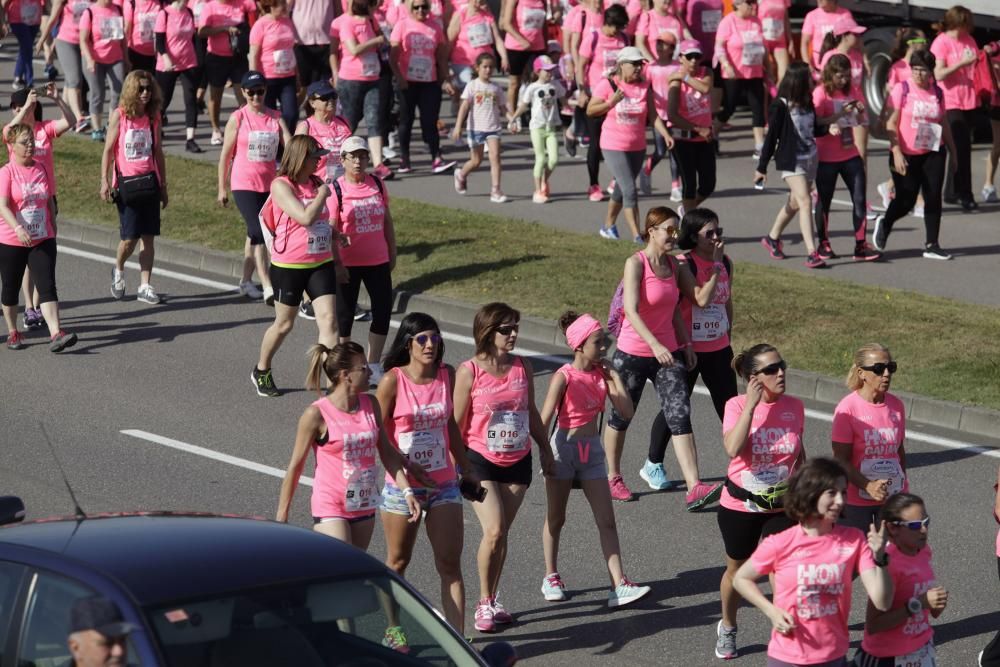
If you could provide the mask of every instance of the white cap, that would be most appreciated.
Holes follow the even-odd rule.
[[[351,136],[342,143],[340,151],[342,155],[354,153],[355,151],[362,150],[368,152],[369,148],[367,142],[364,138],[357,136]]]
[[[638,48],[630,46],[622,49],[618,52],[616,62],[619,64],[626,62],[647,62],[647,60]]]

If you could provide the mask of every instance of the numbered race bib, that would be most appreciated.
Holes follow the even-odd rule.
[[[743,45],[741,59],[742,66],[758,66],[762,64],[765,52],[765,48],[761,38],[761,34],[755,31],[747,31],[743,33]]]
[[[933,644],[928,643],[916,651],[904,656],[897,656],[894,663],[895,667],[937,667],[936,654]]]
[[[644,97],[633,98],[626,97],[614,107],[615,115],[615,119],[618,125],[630,125],[644,124],[646,120],[647,110]]]
[[[432,430],[403,433],[398,433],[399,449],[407,458],[411,462],[420,464],[426,471],[431,472],[446,469],[448,465],[444,433],[442,428],[430,429]]]
[[[27,207],[23,207],[17,212],[16,217],[18,221],[27,231],[32,241],[36,241],[42,239],[46,236],[46,227],[47,211],[45,207],[32,206]]]
[[[704,10],[702,13],[701,20],[702,32],[707,33],[716,33],[722,17],[722,10],[714,9],[712,10]]]
[[[126,161],[132,162],[148,160],[152,154],[152,136],[149,129],[138,128],[131,128],[126,131],[125,136],[124,153]]]
[[[412,81],[421,82],[430,82],[432,77],[433,58],[422,55],[411,55],[407,68],[407,79]]]
[[[710,304],[704,308],[695,306],[692,309],[692,339],[697,342],[705,342],[717,340],[728,332],[729,323],[726,309],[724,304]]]
[[[480,22],[468,25],[466,30],[469,43],[472,47],[477,48],[485,46],[493,43],[493,35],[489,22]]]
[[[699,91],[690,88],[688,93],[684,95],[686,113],[689,118],[693,118],[706,113],[710,112],[711,104],[709,96],[703,94]]]
[[[786,480],[790,474],[787,465],[769,468],[762,468],[755,471],[745,470],[740,473],[740,487],[753,494],[758,494]],[[759,512],[763,509],[751,500],[747,500],[743,503],[749,512]]]
[[[620,49],[608,49],[603,52],[603,68],[605,73],[608,74],[616,68],[617,64],[617,59]]]
[[[28,25],[37,25],[40,21],[40,8],[39,4],[32,2],[23,2],[21,6],[21,22]]]
[[[272,54],[274,70],[277,75],[282,75],[287,76],[294,73],[296,64],[293,49],[277,49]]]
[[[889,483],[888,496],[902,491],[903,487],[904,475],[897,459],[868,459],[862,461],[859,468],[862,475],[871,480],[880,479],[887,479]],[[859,492],[861,498],[867,500],[874,500],[862,487]]]
[[[255,131],[251,130],[248,134],[247,151],[247,159],[251,162],[263,162],[274,161],[277,155],[279,140],[278,133],[271,131]]]
[[[935,152],[939,150],[942,136],[942,126],[938,123],[919,122],[917,126],[914,141],[914,149],[924,151]]]
[[[359,57],[361,64],[361,75],[367,77],[377,77],[380,73],[380,64],[377,52],[373,50],[368,50],[361,54]]]
[[[784,35],[784,22],[782,19],[772,18],[764,18],[761,20],[762,24],[762,29],[764,38],[769,41],[776,41],[781,39]]]
[[[326,175],[326,179],[329,183],[344,175],[344,168],[342,163],[339,158],[339,154],[337,154],[337,160],[332,159],[335,155],[332,151],[327,157],[327,161],[325,165]]]
[[[156,16],[156,13],[143,13],[138,16],[138,23],[140,36],[140,40],[144,43],[149,43],[154,41],[154,32]]]
[[[496,453],[509,453],[525,451],[528,441],[528,412],[524,410],[517,411],[507,410],[500,410],[492,412],[486,435],[488,451]]]
[[[326,222],[321,220],[314,223],[307,228],[307,252],[310,254],[323,254],[331,252],[332,246],[332,227]]]
[[[522,26],[525,30],[534,31],[539,31],[544,27],[546,16],[545,10],[541,9],[527,9],[523,11],[522,20]]]
[[[345,495],[345,510],[353,512],[377,509],[379,504],[380,496],[375,480],[375,469],[370,469],[353,471],[348,480]]]
[[[106,17],[101,19],[98,32],[99,36],[102,41],[120,40],[124,38],[124,26],[122,17]]]

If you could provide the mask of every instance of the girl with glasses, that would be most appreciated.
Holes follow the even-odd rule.
[[[906,423],[905,409],[902,401],[888,391],[897,366],[887,347],[877,343],[869,343],[854,351],[852,366],[848,373],[846,383],[851,393],[839,402],[834,412],[831,438],[834,456],[844,464],[849,484],[842,523],[861,528],[874,520],[887,498],[896,493],[907,491],[909,487],[906,472],[906,454],[904,446]]]

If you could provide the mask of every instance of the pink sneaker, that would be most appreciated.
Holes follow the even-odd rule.
[[[626,485],[621,475],[617,475],[609,479],[609,484],[611,496],[615,501],[628,502],[634,500],[634,496],[630,490]]]
[[[384,164],[379,164],[372,172],[373,175],[384,181],[391,180],[394,178],[394,173]]]
[[[505,625],[513,623],[513,617],[503,606],[498,600],[496,595],[491,600],[493,611],[493,620],[496,625]]]
[[[599,202],[604,200],[604,194],[599,185],[591,185],[588,191],[588,197],[590,201],[595,202]]]
[[[474,626],[477,631],[487,633],[491,633],[496,631],[496,624],[494,618],[494,612],[491,599],[486,598],[479,601],[476,608]]]
[[[686,501],[687,511],[692,512],[696,511],[718,500],[721,494],[723,483],[721,482],[712,485],[700,482],[695,487],[688,492],[686,496]]]

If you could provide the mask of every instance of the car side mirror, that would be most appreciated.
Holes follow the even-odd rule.
[[[480,654],[485,662],[491,667],[509,667],[518,662],[518,656],[515,648],[509,642],[495,642],[484,647]]]
[[[26,512],[24,503],[22,499],[16,496],[2,496],[0,499],[0,525],[5,525],[23,521]]]

